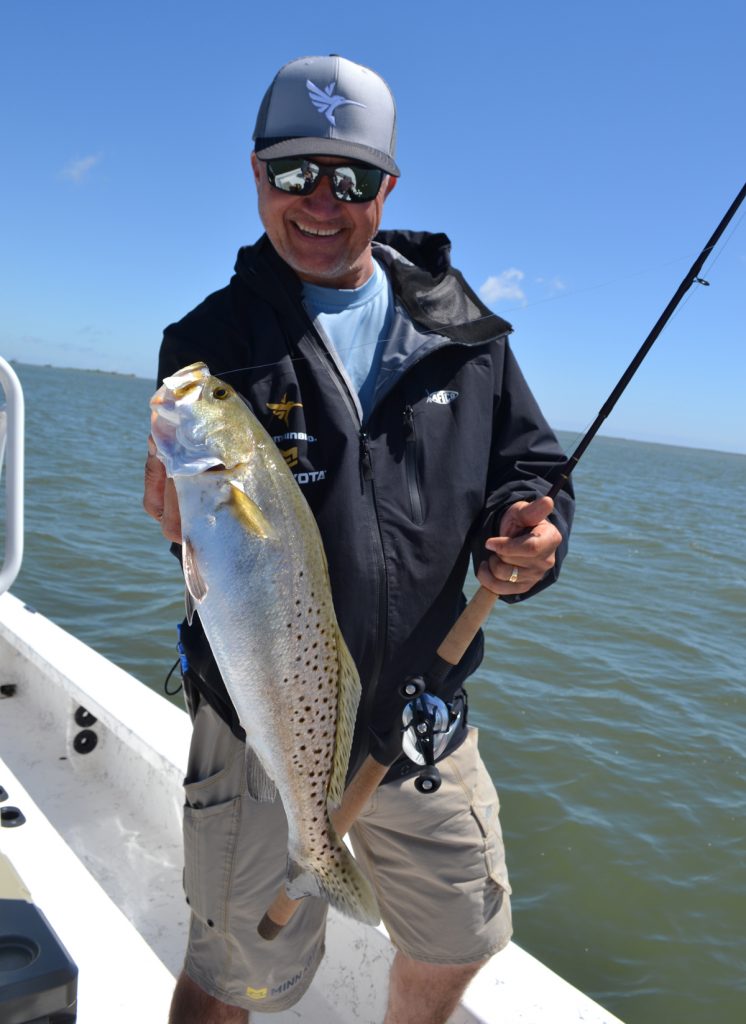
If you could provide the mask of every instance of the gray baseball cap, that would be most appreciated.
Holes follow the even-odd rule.
[[[253,136],[256,155],[263,160],[291,156],[325,155],[347,157],[365,162],[396,176],[401,173],[394,159],[396,140],[396,108],[391,90],[381,77],[368,68],[336,55],[322,57],[306,57],[293,60],[280,69],[262,100]]]

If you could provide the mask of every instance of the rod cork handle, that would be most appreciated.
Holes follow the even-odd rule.
[[[498,595],[480,586],[470,600],[437,649],[437,655],[450,665],[457,665],[479,630],[488,617],[497,599]]]

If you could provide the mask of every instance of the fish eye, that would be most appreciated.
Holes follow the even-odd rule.
[[[218,386],[213,389],[212,396],[216,399],[221,400],[227,398],[229,394],[228,388],[223,386]]]

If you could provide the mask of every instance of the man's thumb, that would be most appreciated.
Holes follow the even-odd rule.
[[[542,496],[530,502],[519,509],[515,510],[520,523],[523,527],[534,527],[547,518],[554,508],[554,502],[549,496]]]

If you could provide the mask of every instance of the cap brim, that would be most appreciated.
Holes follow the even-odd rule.
[[[313,137],[295,137],[284,139],[257,139],[255,147],[256,156],[263,161],[282,157],[319,155],[326,156],[338,156],[358,160],[378,168],[393,176],[400,177],[400,170],[392,158],[378,150],[361,144],[342,140]]]

